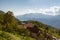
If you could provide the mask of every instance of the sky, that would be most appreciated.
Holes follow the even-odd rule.
[[[56,15],[60,15],[60,0],[0,0],[0,10],[5,11],[3,12],[12,11],[13,12],[15,16],[27,14],[32,13],[42,13],[43,14],[55,16]]]

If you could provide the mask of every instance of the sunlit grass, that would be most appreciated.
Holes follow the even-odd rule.
[[[0,40],[34,40],[36,39],[26,36],[22,36],[15,33],[15,34],[2,31],[0,31]]]

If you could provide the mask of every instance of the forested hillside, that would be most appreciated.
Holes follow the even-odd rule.
[[[0,40],[50,40],[57,39],[55,40],[60,39],[60,30],[47,25],[37,21],[32,20],[26,21],[21,21],[14,17],[13,12],[10,11],[6,12],[6,13],[0,10]],[[28,24],[29,22],[29,26]],[[28,25],[28,26],[27,27],[27,25]],[[36,31],[35,32],[35,30],[36,30]],[[37,32],[39,33],[36,33]]]

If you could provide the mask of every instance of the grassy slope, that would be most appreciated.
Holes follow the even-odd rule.
[[[2,31],[0,31],[0,40],[29,40],[27,39],[32,40],[36,40],[30,37],[24,36],[26,37],[21,36],[17,34],[14,35],[14,34]]]
[[[52,33],[49,29],[48,33],[53,34],[51,35],[57,38],[60,39],[60,36],[58,34],[54,33]],[[38,28],[43,31],[44,30],[46,30],[42,28]]]
[[[0,40],[3,40],[1,39],[6,40],[22,40],[20,38],[10,33],[2,31],[0,31]]]

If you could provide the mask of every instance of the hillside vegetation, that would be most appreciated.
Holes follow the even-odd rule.
[[[0,40],[47,40],[45,39],[52,40],[54,36],[55,37],[57,37],[54,39],[60,39],[60,30],[52,27],[44,24],[40,22],[31,20],[27,21],[21,21],[14,17],[13,12],[9,11],[6,13],[0,10]],[[22,24],[25,23],[23,24],[32,23],[34,26],[35,24],[35,26],[38,31],[38,28],[40,32],[38,36],[37,34],[30,31],[29,32],[29,28],[28,30],[27,27]],[[32,30],[33,30],[33,29],[32,28]]]

